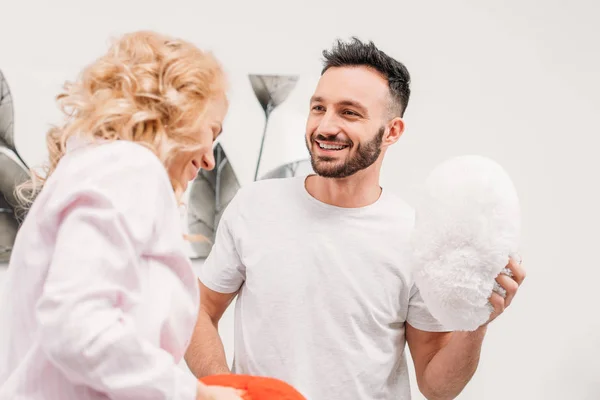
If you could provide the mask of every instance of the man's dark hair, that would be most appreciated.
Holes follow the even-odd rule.
[[[324,62],[324,67],[321,74],[325,73],[330,67],[363,66],[373,68],[387,78],[389,88],[392,99],[392,105],[391,110],[393,115],[403,116],[405,110],[408,104],[410,93],[410,75],[406,67],[400,62],[389,56],[382,51],[378,49],[372,41],[365,43],[353,36],[351,41],[346,43],[338,40],[331,50],[323,50]]]

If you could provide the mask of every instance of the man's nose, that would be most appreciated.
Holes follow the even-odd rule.
[[[334,136],[340,133],[341,130],[338,117],[331,111],[327,111],[323,116],[319,122],[317,129],[317,133],[323,136]]]

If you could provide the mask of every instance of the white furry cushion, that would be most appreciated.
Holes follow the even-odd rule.
[[[520,237],[520,218],[519,201],[513,183],[504,169],[492,160],[479,156],[460,156],[445,162],[434,169],[427,179],[416,207],[416,222],[412,238],[413,253],[415,265],[415,280],[424,301],[433,316],[451,330],[472,331],[488,321],[492,308],[488,300],[494,287],[495,279],[509,261],[509,257],[517,254]]]

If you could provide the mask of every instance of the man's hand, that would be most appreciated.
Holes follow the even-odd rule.
[[[496,318],[509,306],[525,278],[525,271],[518,261],[510,260],[505,270],[495,279],[499,286],[495,290],[506,292],[505,297],[493,291],[490,301],[495,308],[488,321],[476,330],[472,332],[465,332],[461,331],[440,333],[420,331],[406,323],[406,338],[414,362],[417,382],[422,393],[429,399],[451,399],[456,398],[470,380],[475,372],[479,361],[481,346],[489,323]]]
[[[505,292],[505,297],[495,291],[491,294],[490,301],[494,309],[488,321],[484,325],[488,324],[494,320],[503,313],[506,308],[510,305],[516,294],[520,286],[523,282],[526,276],[525,270],[522,265],[521,261],[517,261],[510,259],[508,264],[503,272],[498,275],[496,281],[501,289],[500,291]]]

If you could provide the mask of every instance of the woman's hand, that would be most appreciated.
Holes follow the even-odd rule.
[[[244,400],[243,396],[245,393],[244,391],[232,388],[220,386],[210,386],[199,382],[197,390],[196,400]]]

